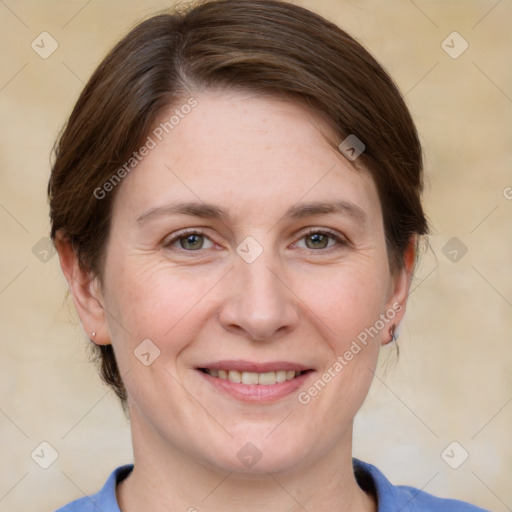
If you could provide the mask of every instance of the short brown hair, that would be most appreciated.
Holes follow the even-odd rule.
[[[72,245],[81,267],[101,278],[113,201],[118,187],[99,201],[93,191],[103,186],[142,144],[163,112],[192,91],[211,88],[240,89],[263,95],[285,96],[297,102],[305,103],[329,121],[339,142],[354,134],[366,147],[357,161],[371,173],[380,196],[390,265],[395,269],[403,266],[403,257],[413,235],[427,233],[427,224],[420,200],[422,188],[422,151],[413,121],[398,89],[381,65],[353,38],[334,24],[302,7],[278,0],[214,0],[199,3],[183,11],[157,15],[139,24],[111,50],[88,81],[54,149],[55,159],[48,187],[51,222],[51,236],[54,241],[59,229]],[[113,388],[125,406],[126,391],[118,370],[112,345],[95,347],[103,380]]]

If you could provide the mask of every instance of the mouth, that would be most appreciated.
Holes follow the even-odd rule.
[[[236,384],[257,385],[267,386],[286,382],[292,380],[309,371],[282,370],[263,372],[259,373],[255,372],[221,369],[219,370],[211,368],[199,368],[199,370],[217,379],[226,380]]]
[[[215,388],[239,400],[253,402],[269,402],[278,400],[297,391],[315,371],[302,365],[288,362],[258,363],[237,360],[235,361],[221,361],[207,364],[201,367],[196,368],[207,382]]]

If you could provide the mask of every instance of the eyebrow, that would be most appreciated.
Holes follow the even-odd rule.
[[[284,217],[297,218],[301,218],[309,216],[327,214],[340,214],[354,218],[362,223],[366,223],[368,219],[366,212],[360,207],[354,203],[342,200],[335,201],[323,202],[321,201],[302,203],[290,207],[285,214]]]
[[[227,220],[228,215],[223,209],[214,205],[201,202],[177,202],[171,204],[152,208],[144,212],[137,218],[137,222],[142,224],[154,218],[175,215],[187,215],[210,219]]]
[[[167,205],[152,208],[142,213],[137,219],[137,223],[143,224],[151,219],[174,215],[186,215],[209,219],[225,221],[229,220],[229,214],[219,206],[202,202],[195,202],[178,202]],[[318,201],[302,203],[291,206],[281,218],[292,218],[294,219],[317,215],[333,214],[341,214],[352,218],[364,224],[368,221],[368,217],[364,210],[357,205],[351,202],[342,200],[336,201]]]

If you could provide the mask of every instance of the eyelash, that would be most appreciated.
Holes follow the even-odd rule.
[[[306,232],[304,232],[298,240],[302,240],[308,236],[315,234],[327,236],[331,239],[335,240],[338,243],[334,246],[322,249],[311,249],[305,248],[306,251],[317,254],[322,253],[324,254],[332,252],[334,250],[338,250],[342,247],[348,245],[348,241],[343,237],[342,237],[335,232],[325,228],[308,228]],[[169,240],[164,242],[163,247],[171,249],[174,244],[180,240],[186,238],[191,235],[197,235],[206,237],[213,243],[203,230],[199,228],[192,228],[178,233]],[[178,250],[185,253],[197,253],[201,252],[201,249],[197,250],[188,250],[180,247]]]
[[[300,241],[308,236],[315,234],[324,235],[336,241],[337,245],[332,246],[325,249],[304,249],[312,253],[323,253],[325,254],[337,250],[341,249],[340,248],[348,245],[347,239],[339,235],[335,232],[325,228],[308,228],[306,232],[303,233],[299,239]]]
[[[174,236],[171,239],[167,240],[163,243],[163,247],[171,249],[174,244],[180,240],[186,238],[191,235],[199,235],[208,238],[205,232],[199,228],[194,228],[179,232]],[[181,247],[177,249],[182,252],[189,253],[200,252],[199,250],[195,251],[183,249]]]

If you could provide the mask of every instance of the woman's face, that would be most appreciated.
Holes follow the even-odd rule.
[[[354,169],[348,160],[329,146],[319,130],[323,122],[297,104],[225,91],[196,94],[197,105],[160,138],[150,133],[156,144],[121,183],[114,204],[101,296],[105,323],[96,325],[97,343],[112,341],[128,394],[135,446],[178,454],[222,470],[254,472],[282,471],[350,450],[352,421],[371,384],[380,344],[390,340],[389,329],[400,320],[409,281],[405,272],[390,274],[379,197],[369,173]],[[163,123],[174,113],[175,107],[164,116]]]

